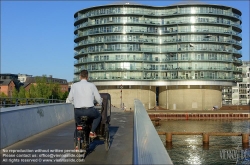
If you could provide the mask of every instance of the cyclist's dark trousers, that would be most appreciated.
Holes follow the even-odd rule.
[[[93,107],[90,107],[86,109],[79,108],[75,108],[75,119],[76,123],[80,123],[80,117],[83,116],[87,116],[91,118],[93,118],[92,129],[91,127],[91,132],[95,132],[95,131],[98,126],[100,122],[101,116],[98,110]]]

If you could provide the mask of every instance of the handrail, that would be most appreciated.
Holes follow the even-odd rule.
[[[134,137],[133,142],[134,140],[133,153],[133,163],[134,165],[141,164],[173,164],[163,144],[148,115],[145,109],[140,100],[136,99],[135,98],[134,104],[135,102],[134,121]]]
[[[14,98],[8,97],[0,97],[0,106],[1,108],[6,107],[20,106],[25,105],[42,104],[59,103],[65,103],[65,100],[53,99],[37,98],[16,98],[12,97]]]

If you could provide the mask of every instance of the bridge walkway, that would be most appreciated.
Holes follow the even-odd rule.
[[[73,120],[52,128],[28,138],[24,140],[18,142],[1,150],[1,164],[23,164],[27,165],[32,164],[44,164],[48,165],[61,164],[65,165],[78,164],[132,164],[133,146],[133,112],[120,112],[116,109],[111,115],[110,129],[111,145],[109,151],[106,151],[103,141],[94,141],[90,146],[90,152],[86,155],[85,159],[82,159],[79,161],[78,157],[74,157],[75,155],[74,151],[73,138],[74,122]],[[22,161],[28,161],[26,162],[20,162]],[[80,162],[73,162],[78,161]]]

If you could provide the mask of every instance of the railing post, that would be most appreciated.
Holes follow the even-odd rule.
[[[16,98],[15,106],[18,106],[18,98]]]
[[[3,104],[5,108],[6,106],[6,99],[4,97]]]

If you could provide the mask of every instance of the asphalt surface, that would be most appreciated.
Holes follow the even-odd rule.
[[[42,164],[47,165],[60,164],[64,165],[79,164],[132,164],[133,144],[133,112],[124,112],[113,108],[111,113],[110,132],[110,136],[111,142],[109,151],[106,151],[105,148],[104,141],[100,140],[95,140],[90,144],[90,148],[84,158],[79,158],[78,155],[80,153],[75,152],[74,147],[73,140],[74,122],[73,120],[68,122],[52,128],[9,146],[1,150],[1,165],[14,164],[23,164],[27,165],[32,164]]]

